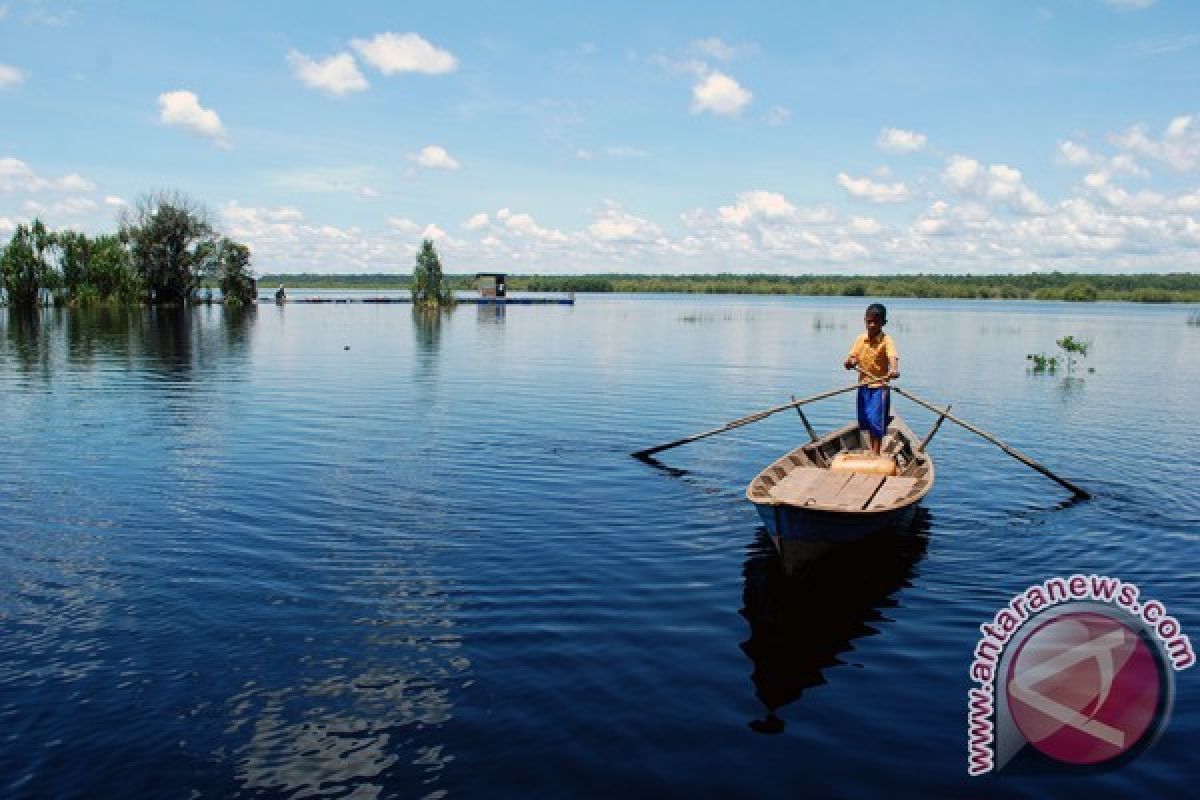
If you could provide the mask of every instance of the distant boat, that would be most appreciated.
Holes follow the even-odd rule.
[[[811,558],[842,542],[857,540],[912,521],[918,503],[934,485],[935,472],[932,457],[919,450],[920,442],[899,417],[893,417],[882,443],[882,456],[872,456],[866,434],[852,423],[789,452],[760,472],[747,487],[746,496],[754,505],[783,558],[785,570],[799,559]]]

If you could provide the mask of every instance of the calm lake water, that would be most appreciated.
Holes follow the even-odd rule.
[[[1200,668],[1177,673],[1175,712],[1162,739],[1124,768],[1084,775],[1006,773],[976,780],[966,777],[966,690],[977,630],[1018,591],[1052,576],[1096,572],[1135,582],[1200,638],[1200,437],[1197,433],[1200,329],[1186,324],[1194,308],[891,300],[889,328],[901,348],[903,385],[999,436],[1097,494],[1085,503],[960,428],[946,424],[933,445],[939,478],[916,528],[834,556],[798,578],[784,579],[743,490],[756,471],[805,437],[793,412],[662,454],[662,470],[629,458],[629,451],[699,431],[789,399],[849,383],[839,363],[862,322],[862,299],[580,295],[576,307],[464,307],[431,322],[402,305],[270,305],[236,316],[208,306],[187,312],[45,310],[34,322],[0,312],[0,796],[89,797],[755,796],[1190,796],[1200,767]],[[1027,375],[1025,357],[1068,333],[1094,343],[1080,378]],[[819,430],[846,422],[854,411],[849,394],[809,407]],[[921,433],[932,415],[900,398],[895,407]]]

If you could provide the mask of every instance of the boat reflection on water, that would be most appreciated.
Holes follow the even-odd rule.
[[[882,610],[896,605],[895,593],[909,585],[917,563],[926,552],[930,512],[920,508],[911,526],[847,544],[795,566],[791,576],[785,575],[778,552],[764,529],[750,547],[744,567],[743,615],[750,627],[750,637],[740,646],[753,663],[752,679],[758,699],[765,705],[766,715],[749,723],[751,728],[762,733],[780,733],[785,725],[775,712],[798,699],[806,689],[826,683],[825,670],[845,663],[838,656],[851,649],[855,639],[880,633],[877,623],[888,621]]]

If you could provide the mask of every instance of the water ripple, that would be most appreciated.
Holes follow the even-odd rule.
[[[969,795],[1040,797],[1061,787],[1040,775],[1003,775],[1003,782],[968,782],[965,772],[966,669],[980,626],[1017,591],[1051,576],[1092,571],[1136,582],[1189,626],[1200,620],[1200,486],[1179,477],[1200,473],[1190,408],[1200,379],[1180,349],[1181,319],[1156,308],[897,301],[890,306],[910,391],[941,403],[1095,492],[1096,500],[1071,504],[1061,488],[951,424],[934,441],[940,477],[916,529],[841,552],[785,579],[742,491],[755,472],[805,436],[793,413],[664,453],[660,470],[629,458],[630,451],[708,428],[846,379],[838,365],[861,312],[857,298],[585,297],[574,307],[468,308],[430,319],[401,306],[290,306],[234,316],[212,307],[186,313],[47,310],[33,323],[0,314],[0,388],[6,447],[0,450],[0,794],[11,797],[400,797],[492,794],[793,797],[797,791],[843,797]],[[1160,743],[1120,771],[1075,777],[1089,796],[1186,795],[1199,689],[1189,671],[1178,676],[1176,714]],[[1093,339],[1092,374],[1029,376],[1023,357],[1069,332]],[[852,401],[842,397],[808,409],[811,422],[825,430],[849,419]],[[932,415],[906,402],[896,408],[921,432]],[[987,381],[979,380],[979,341],[989,348]],[[1164,383],[1161,361],[1183,365]]]

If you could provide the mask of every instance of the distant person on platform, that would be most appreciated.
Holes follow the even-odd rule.
[[[857,410],[859,428],[869,433],[871,451],[876,455],[880,454],[882,441],[890,420],[890,392],[885,382],[899,377],[899,357],[894,341],[882,328],[887,322],[885,305],[874,303],[867,307],[864,318],[866,332],[856,338],[844,363],[845,369],[858,369],[860,384],[858,389]]]
[[[275,301],[278,303],[283,303],[286,299],[286,294],[284,284],[280,283],[280,284],[275,294]]]

